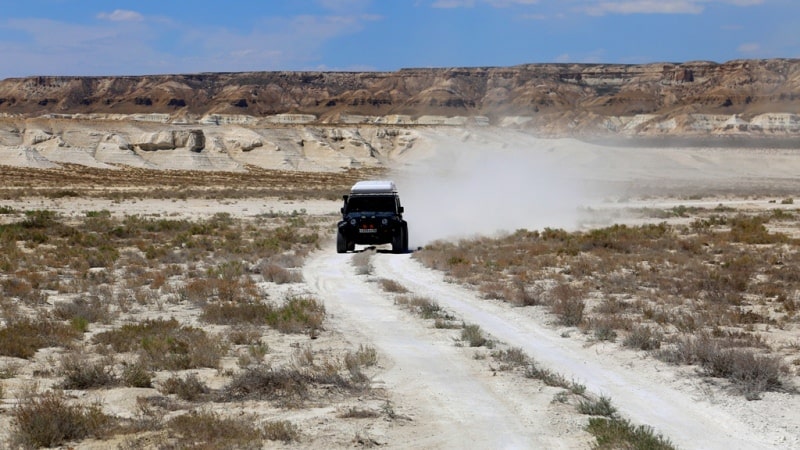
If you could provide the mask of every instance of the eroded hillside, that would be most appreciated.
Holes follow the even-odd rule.
[[[7,79],[0,82],[0,114],[6,117],[37,117],[54,114],[85,119],[130,119],[153,122],[214,124],[377,123],[408,125],[493,125],[523,127],[549,136],[580,135],[692,135],[719,134],[785,135],[800,133],[800,60],[775,59],[767,60],[738,60],[720,64],[711,62],[663,63],[640,65],[591,64],[531,64],[510,67],[407,69],[391,72],[276,72],[214,73],[120,77],[36,77]]]

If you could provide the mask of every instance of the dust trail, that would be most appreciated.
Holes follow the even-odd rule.
[[[535,141],[524,148],[499,148],[478,143],[437,145],[431,157],[393,173],[406,211],[405,217],[409,223],[410,246],[417,247],[438,239],[448,239],[515,231],[519,229],[540,230],[546,227],[572,229],[577,227],[581,208],[593,198],[584,186],[578,167],[570,167],[552,149],[544,145],[536,145]]]

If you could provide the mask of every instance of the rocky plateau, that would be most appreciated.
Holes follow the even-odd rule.
[[[100,167],[132,166],[171,169],[242,170],[248,165],[279,169],[317,171],[387,164],[415,147],[422,131],[440,127],[464,129],[508,128],[542,138],[571,138],[649,146],[685,140],[693,144],[713,141],[715,146],[746,146],[796,148],[800,132],[800,60],[772,59],[630,65],[608,64],[529,64],[510,67],[438,68],[403,69],[395,72],[264,72],[98,77],[40,76],[0,80],[0,164],[49,167],[65,162]]]

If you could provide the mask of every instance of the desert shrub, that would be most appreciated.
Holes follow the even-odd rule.
[[[9,297],[15,297],[23,299],[29,297],[33,290],[33,288],[30,282],[26,280],[18,278],[6,278],[0,283],[0,287],[2,287],[2,292]]]
[[[780,390],[783,386],[781,379],[785,369],[779,356],[756,355],[752,350],[738,349],[726,349],[710,355],[709,360],[702,362],[706,375],[714,377],[726,378],[732,382],[739,391],[749,399],[757,399],[763,391]]]
[[[461,336],[461,340],[466,343],[471,347],[480,347],[488,344],[488,341],[479,325],[475,324],[465,324],[462,329]]]
[[[152,383],[153,373],[146,368],[141,362],[137,361],[137,362],[125,365],[122,374],[122,381],[125,386],[133,387],[146,388],[152,387]]]
[[[371,366],[377,364],[377,352],[374,347],[361,345],[356,352],[349,351],[344,358],[344,364],[350,375],[352,380],[356,382],[367,382],[368,378],[361,371],[362,367],[367,366]]]
[[[760,355],[749,349],[732,347],[736,345],[742,345],[740,341],[727,341],[715,339],[705,334],[698,336],[692,336],[680,339],[669,349],[663,349],[655,355],[660,359],[675,364],[696,364],[702,367],[705,375],[728,379],[734,387],[748,398],[757,398],[763,391],[778,390],[783,387],[782,376],[786,369],[779,356]]]
[[[314,333],[322,328],[322,324],[325,316],[325,309],[323,304],[318,300],[312,297],[300,296],[291,296],[279,307],[273,309],[268,313],[266,323],[272,327],[284,333],[292,333],[309,332]]]
[[[396,304],[403,306],[421,317],[425,319],[450,320],[454,320],[454,317],[443,310],[440,307],[435,301],[427,297],[413,295],[415,296],[398,296],[395,300]]]
[[[523,367],[529,364],[529,358],[520,347],[514,347],[503,350],[499,350],[492,352],[492,357],[502,363],[500,370],[508,370],[517,367]]]
[[[559,387],[567,389],[576,394],[582,395],[585,391],[585,386],[584,386],[573,381],[567,380],[564,376],[549,369],[538,366],[535,362],[531,361],[526,367],[524,375],[526,378],[537,379],[549,386],[554,387]]]
[[[350,365],[364,366],[369,367],[376,365],[378,361],[377,351],[373,346],[361,344],[356,352],[349,351],[345,356],[345,364],[348,370]]]
[[[203,305],[207,303],[214,293],[214,289],[213,282],[204,278],[194,279],[187,282],[181,291],[181,296],[193,303]]]
[[[567,284],[559,284],[550,291],[551,299],[551,310],[558,317],[561,324],[567,326],[575,326],[580,325],[583,321],[585,303],[579,290]]]
[[[9,322],[6,326],[0,329],[0,355],[24,358],[30,358],[41,348],[65,345],[80,337],[81,333],[70,326],[63,323],[44,319],[33,320],[24,318]]]
[[[623,345],[626,347],[642,350],[655,350],[660,348],[663,337],[662,333],[647,326],[637,326],[628,333],[623,341]]]
[[[110,358],[104,358],[97,361],[93,361],[84,353],[66,353],[61,360],[61,373],[64,378],[62,385],[63,389],[88,389],[118,385],[118,380],[113,371],[113,360]]]
[[[339,415],[340,418],[373,418],[380,417],[381,413],[377,411],[364,408],[355,407],[351,407]]]
[[[323,368],[322,372],[309,369],[300,370],[289,368],[273,368],[262,366],[255,366],[238,373],[221,391],[218,396],[218,400],[223,401],[265,400],[274,401],[283,406],[298,406],[310,397],[316,386],[325,386],[327,391],[334,391],[340,389],[347,391],[358,391],[367,386],[368,380],[360,379],[356,380],[344,378],[331,367]]]
[[[58,304],[54,309],[54,316],[62,320],[72,320],[80,318],[85,320],[90,323],[98,322],[109,323],[112,317],[108,302],[102,300],[98,295],[90,295],[77,298],[69,302],[63,302]]]
[[[616,415],[616,408],[611,403],[610,398],[601,395],[598,399],[585,398],[579,401],[577,408],[578,412],[582,414],[596,416],[602,416],[612,418]]]
[[[240,262],[226,262],[208,271],[208,276],[213,295],[219,300],[225,302],[248,302],[258,297],[258,293],[251,279],[245,275],[245,268]]]
[[[261,332],[256,326],[238,326],[231,329],[227,334],[228,341],[234,345],[247,345],[260,344]]]
[[[98,405],[82,406],[69,404],[65,395],[61,392],[48,392],[40,395],[29,395],[18,403],[11,412],[12,420],[12,439],[21,446],[30,448],[58,446],[68,441],[82,440],[87,437],[103,437],[113,423],[113,419],[103,413]]]
[[[310,388],[314,381],[313,376],[309,373],[304,373],[296,370],[282,369],[273,369],[261,366],[257,366],[246,370],[236,375],[223,390],[222,401],[261,400],[276,400],[282,403],[295,403],[303,400],[308,397]]]
[[[202,309],[201,319],[210,323],[232,325],[262,325],[266,324],[267,318],[274,308],[272,304],[258,300],[251,302],[215,302],[205,304]]]
[[[209,388],[197,378],[196,374],[191,373],[182,378],[176,375],[172,376],[163,382],[160,391],[165,394],[173,394],[182,400],[191,401],[196,401],[201,399],[210,392]]]
[[[730,219],[729,223],[731,228],[729,233],[731,241],[749,244],[766,244],[784,242],[788,240],[786,236],[780,233],[770,234],[765,225],[767,219],[758,216],[750,217],[741,215]]]
[[[654,431],[651,427],[642,425],[636,426],[626,420],[617,418],[591,417],[587,426],[587,431],[595,437],[596,443],[592,448],[598,450],[631,449],[664,450],[675,450],[670,441]]]
[[[253,449],[262,449],[262,440],[266,438],[265,433],[257,428],[252,417],[242,416],[235,418],[226,418],[212,412],[200,411],[194,411],[189,413],[177,416],[167,421],[167,426],[175,437],[173,448],[213,449],[220,448]]]
[[[396,293],[407,293],[408,291],[403,285],[396,281],[391,279],[381,278],[378,282],[383,290],[387,292]]]
[[[267,422],[264,426],[264,438],[273,441],[280,441],[287,444],[298,440],[300,436],[300,432],[297,426],[288,421],[282,420],[280,421],[273,421]]]
[[[315,333],[321,329],[325,314],[325,309],[323,304],[313,297],[291,296],[280,306],[265,302],[257,301],[245,303],[228,302],[220,303],[210,303],[204,306],[201,318],[205,321],[221,324],[237,324],[268,325],[284,333],[299,333],[306,332]]]
[[[211,338],[201,329],[188,326],[183,326],[175,319],[169,320],[148,320],[142,323],[124,325],[118,329],[102,332],[94,336],[94,342],[109,346],[118,352],[138,351],[140,355],[140,361],[152,370],[182,370],[201,367],[207,367],[216,368],[225,349],[219,339]]]
[[[617,224],[604,228],[591,230],[580,237],[580,247],[582,251],[590,251],[596,249],[605,249],[623,253],[630,253],[642,247],[669,246],[668,242],[673,230],[663,222],[659,224],[648,224],[635,227],[630,227],[623,224]]]

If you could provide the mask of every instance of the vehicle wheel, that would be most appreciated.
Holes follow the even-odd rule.
[[[346,253],[348,249],[349,244],[344,236],[341,232],[342,231],[337,231],[337,244],[336,242],[337,253]]]
[[[348,240],[346,247],[347,251],[354,251],[355,249],[355,242],[349,241]]]
[[[391,246],[392,244],[392,253],[404,253],[405,251],[403,247],[405,233],[402,227],[401,229],[397,230],[393,236]]]
[[[408,239],[408,230],[407,225],[404,225],[402,229],[403,231],[402,252],[406,254],[409,250]]]

